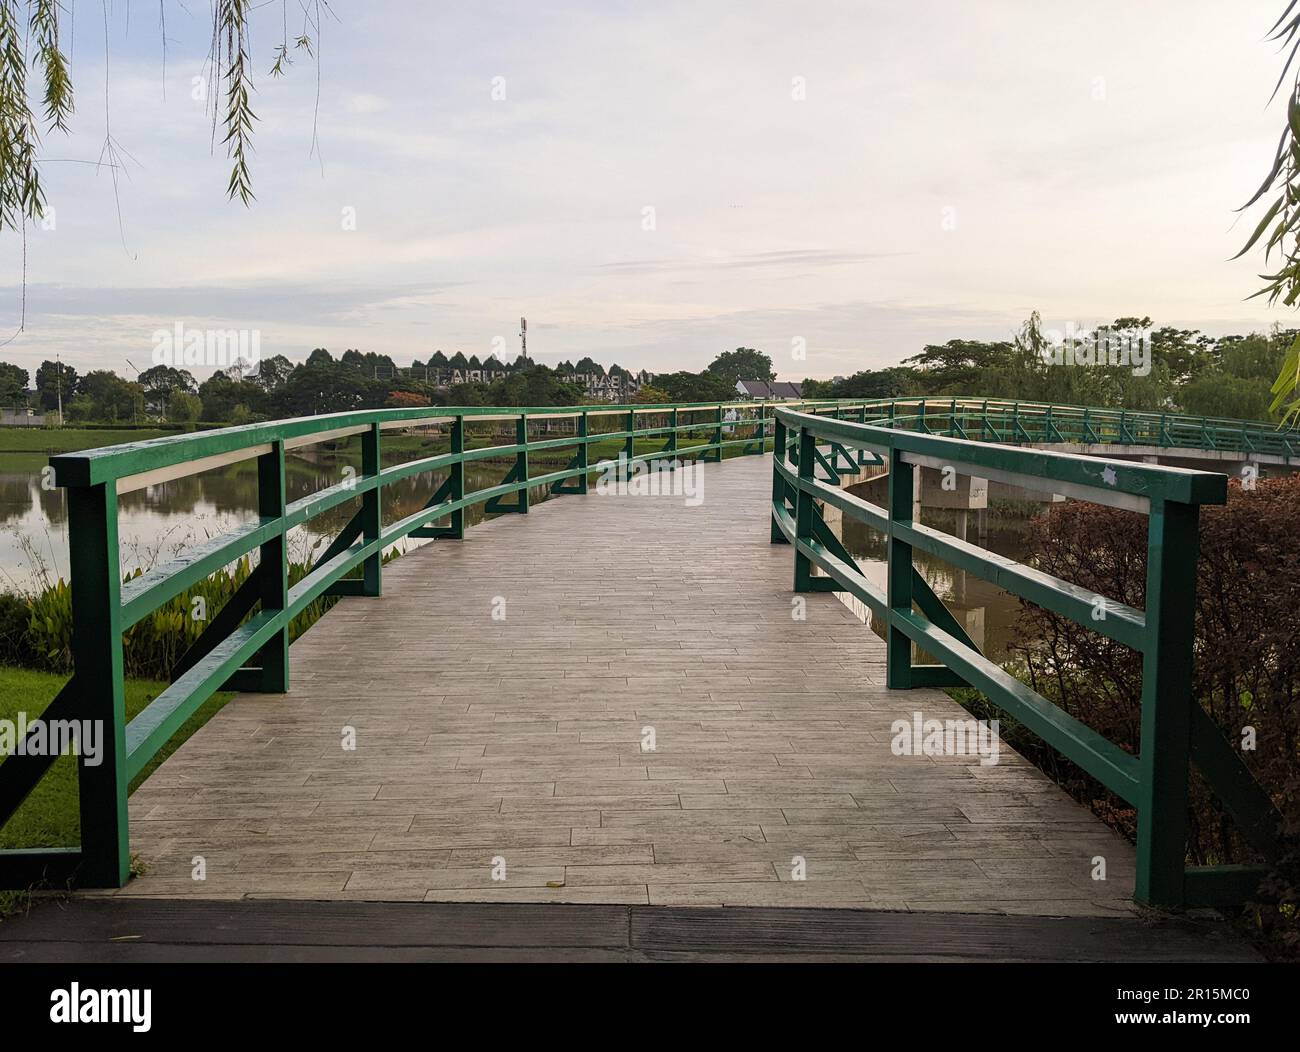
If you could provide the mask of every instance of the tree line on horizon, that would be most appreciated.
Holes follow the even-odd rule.
[[[350,349],[337,359],[325,348],[315,348],[301,364],[279,355],[261,359],[253,369],[219,371],[200,383],[188,369],[156,364],[129,381],[111,370],[78,371],[72,364],[47,360],[36,370],[34,381],[26,369],[0,361],[0,407],[32,407],[52,415],[61,403],[68,423],[136,423],[157,422],[193,426],[200,422],[226,424],[365,409],[450,405],[551,406],[584,404],[592,401],[583,387],[566,379],[575,375],[613,376],[631,380],[635,374],[615,363],[607,369],[589,357],[550,368],[521,355],[507,366],[495,359],[436,352],[428,361],[401,368],[387,355]],[[657,403],[734,399],[737,379],[773,379],[771,358],[750,347],[721,353],[704,371],[660,374],[637,390],[638,401]],[[440,385],[425,375],[449,370],[500,373],[495,378]]]
[[[116,423],[160,421],[187,426],[202,422],[227,424],[361,409],[456,405],[576,405],[592,401],[582,387],[566,380],[575,374],[632,378],[634,373],[614,363],[606,369],[589,357],[548,367],[521,355],[510,363],[438,351],[427,361],[399,367],[389,355],[348,349],[338,358],[318,347],[300,364],[280,355],[262,359],[249,373],[218,372],[201,383],[187,370],[159,364],[128,380],[107,369],[80,373],[71,365],[45,360],[37,370],[31,392],[27,370],[0,361],[0,407],[31,405],[52,414],[61,396],[68,423]],[[1143,376],[1124,366],[1052,365],[1036,313],[1011,339],[987,341],[960,339],[929,345],[896,366],[865,370],[831,380],[804,379],[801,394],[808,399],[886,398],[919,395],[981,396],[1270,421],[1271,385],[1297,332],[1284,329],[1212,338],[1199,331],[1168,326],[1153,328],[1149,317],[1119,318],[1101,330],[1124,336],[1149,333],[1151,370]],[[737,379],[775,380],[773,358],[758,349],[741,347],[720,354],[703,370],[656,374],[637,390],[636,401],[646,404],[735,400]],[[502,373],[492,380],[439,385],[421,376],[426,370]]]
[[[919,395],[977,396],[1049,403],[1164,412],[1249,420],[1280,421],[1281,413],[1271,409],[1273,383],[1298,332],[1284,328],[1213,338],[1199,331],[1168,326],[1154,328],[1150,317],[1123,317],[1096,331],[1125,341],[1149,336],[1150,371],[1139,376],[1127,365],[1053,364],[1051,349],[1036,312],[1011,339],[990,341],[956,339],[930,346],[894,367],[862,371],[828,381],[804,380],[803,398],[887,398]]]

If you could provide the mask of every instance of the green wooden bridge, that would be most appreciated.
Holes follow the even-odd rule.
[[[1155,455],[1287,468],[1300,462],[1300,435],[1241,421],[983,399],[907,399],[883,401],[380,410],[254,424],[58,456],[51,461],[68,501],[76,671],[44,718],[104,721],[104,762],[79,765],[81,845],[0,852],[0,887],[71,883],[120,895],[832,906],[1088,914],[1237,901],[1252,893],[1277,849],[1278,816],[1235,752],[1190,697],[1199,506],[1225,502],[1226,474],[1116,458]],[[1097,621],[1092,593],[915,521],[912,480],[930,467],[1138,511],[1149,518],[1146,610],[1110,601]],[[988,660],[912,566],[918,549],[1143,653],[1141,753],[1119,749]],[[894,755],[889,730],[896,718],[963,718],[943,688],[969,684],[1137,809],[1135,850],[1008,748],[995,766],[970,758]],[[122,494],[246,460],[257,463],[259,517],[124,582],[116,524]],[[128,723],[124,714],[123,633],[209,575],[256,551],[256,570],[204,628],[170,686]],[[1261,858],[1259,866],[1184,866],[1188,764],[1196,764]],[[359,436],[361,472],[291,503],[286,497],[286,453]],[[829,507],[882,533],[888,545],[887,588],[876,588],[822,517]],[[356,511],[302,579],[289,580],[289,532],[344,506]],[[0,824],[9,819],[47,772],[54,757],[16,754],[0,763]],[[222,689],[241,692],[131,795],[128,785],[206,700]],[[695,473],[702,499],[636,499],[632,480],[653,463]],[[444,435],[447,451],[396,464],[384,459],[385,436],[416,427]],[[385,489],[420,475],[433,478],[433,496],[415,513],[385,516]],[[869,470],[888,471],[887,506],[874,505],[843,486]],[[324,596],[340,600],[290,651],[289,622]],[[500,483],[468,490],[466,466],[505,461]],[[881,641],[830,592],[855,596],[886,628]],[[407,537],[433,540],[386,565],[383,552]],[[529,458],[559,452],[564,468],[537,472]],[[496,516],[467,533],[467,512],[478,505]],[[619,460],[596,462],[590,451],[618,446]],[[914,664],[913,645],[940,664]],[[538,492],[584,498],[535,501]]]

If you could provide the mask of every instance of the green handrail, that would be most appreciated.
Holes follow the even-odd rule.
[[[1138,812],[1136,900],[1157,905],[1211,904],[1240,900],[1252,894],[1267,870],[1260,866],[1185,867],[1188,761],[1193,758],[1247,838],[1268,860],[1276,857],[1281,820],[1271,801],[1191,695],[1199,506],[1226,502],[1227,478],[1222,474],[968,441],[933,434],[933,414],[886,418],[873,425],[776,408],[771,541],[794,545],[794,591],[845,591],[863,602],[886,627],[888,688],[971,686],[1132,805]],[[946,469],[1140,512],[1148,516],[1148,562],[1145,610],[1138,610],[914,521],[914,472],[926,468]],[[1140,754],[1134,755],[1119,748],[984,657],[913,567],[913,549],[924,551],[1037,605],[1143,653]],[[882,508],[813,476],[821,445],[867,450],[889,461],[888,508]],[[887,588],[880,592],[822,520],[821,505],[829,505],[884,534],[887,542]],[[938,666],[912,664],[912,644],[943,662]],[[1023,426],[1026,405],[1007,406]],[[1051,427],[1063,428],[1059,408],[1052,409]],[[1089,423],[1099,426],[1098,410],[1089,410]],[[1140,431],[1149,421],[1131,420]]]
[[[79,763],[81,848],[0,852],[0,887],[23,887],[37,880],[74,878],[84,886],[121,886],[128,874],[127,786],[203,701],[224,687],[282,693],[289,684],[288,632],[291,620],[323,595],[380,595],[383,551],[402,538],[463,538],[466,509],[481,504],[490,513],[528,513],[530,487],[547,486],[554,494],[587,493],[592,444],[621,439],[627,465],[686,456],[717,461],[728,453],[759,454],[774,446],[772,403],[694,403],[548,407],[435,407],[360,411],[276,421],[118,445],[52,457],[56,483],[67,491],[73,614],[73,676],[44,714],[46,719],[103,720],[105,761],[95,768]],[[1148,414],[950,397],[802,402],[796,406],[821,422],[853,416],[858,427],[875,424],[1027,442],[1076,441],[1091,433],[1103,443],[1144,440],[1154,432],[1182,439],[1191,420],[1208,448],[1292,459],[1298,452],[1291,435],[1261,424],[1186,418]],[[258,518],[193,548],[177,559],[124,582],[117,536],[118,499],[124,493],[251,459],[258,465]],[[159,606],[256,549],[258,569],[216,615],[183,659],[175,681],[129,724],[125,720],[122,633]],[[359,435],[363,467],[360,475],[293,501],[286,500],[285,455],[295,448]],[[285,537],[292,529],[359,497],[362,505],[304,578],[289,586]],[[383,432],[433,423],[449,432],[449,452],[383,468]],[[0,763],[0,826],[9,819],[46,772],[54,757],[14,755]],[[380,497],[385,485],[432,471],[448,476],[424,509],[385,524]],[[831,480],[852,469],[854,442],[844,441],[826,457],[814,449],[800,466],[811,474],[819,463]],[[471,449],[466,434],[469,424],[496,420],[514,424],[511,444]],[[466,489],[465,465],[505,457],[512,463],[501,483],[472,491]],[[531,475],[530,453],[569,448],[574,452],[566,468]],[[572,433],[556,438],[529,437],[529,422],[543,419],[572,421]],[[618,431],[596,431],[589,426],[594,417],[620,417]],[[785,462],[784,428],[778,424],[775,444]],[[704,437],[688,447],[678,440],[693,433]],[[638,441],[663,444],[637,454]],[[857,467],[867,463],[867,452],[858,448]]]
[[[257,424],[107,447],[51,458],[56,482],[68,493],[73,615],[73,676],[45,712],[46,719],[95,720],[104,727],[102,761],[95,767],[79,764],[81,848],[0,851],[0,888],[74,879],[82,886],[120,887],[129,876],[127,787],[204,701],[223,688],[278,693],[289,689],[289,627],[293,618],[322,596],[382,594],[382,552],[404,537],[464,537],[466,509],[481,504],[487,513],[528,513],[530,488],[546,486],[554,493],[586,492],[589,476],[605,466],[588,462],[591,445],[612,440],[623,443],[615,469],[629,473],[637,463],[684,457],[720,460],[726,453],[759,454],[769,446],[767,403],[709,403],[664,405],[544,407],[439,407],[351,412]],[[117,536],[118,501],[121,494],[250,459],[258,466],[258,518],[190,549],[178,558],[124,582]],[[196,583],[257,549],[257,566],[182,658],[175,680],[129,723],[125,720],[122,636],[130,627]],[[361,437],[361,474],[291,502],[286,501],[285,457],[288,450],[353,436]],[[289,585],[286,538],[290,530],[359,497],[361,507],[304,577]],[[384,468],[381,455],[385,430],[437,424],[448,432],[450,451]],[[0,826],[8,820],[47,771],[54,757],[20,754],[0,762]],[[446,479],[424,508],[390,523],[382,521],[382,490],[395,482],[431,472],[446,472]],[[465,487],[465,464],[504,458],[512,463],[501,483],[470,491]],[[465,431],[475,422],[508,421],[514,428],[512,443],[469,448]],[[529,453],[572,448],[568,467],[532,475]],[[573,433],[553,438],[529,436],[530,421],[570,421]],[[592,418],[619,417],[619,430],[594,431]],[[638,454],[636,443],[657,440],[663,445]]]

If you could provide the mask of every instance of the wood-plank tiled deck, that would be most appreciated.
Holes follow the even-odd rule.
[[[682,497],[567,496],[471,529],[463,542],[436,541],[386,566],[383,599],[347,598],[293,647],[290,695],[238,697],[174,754],[131,799],[131,836],[145,873],[116,894],[129,896],[833,907],[1083,916],[1132,913],[1133,851],[1006,746],[996,767],[968,758],[899,757],[890,752],[890,725],[898,717],[961,718],[964,712],[938,690],[890,692],[883,685],[884,644],[831,594],[808,595],[806,621],[791,618],[792,552],[767,542],[771,460],[755,456],[704,467],[702,503],[692,508]],[[791,880],[795,855],[806,858],[806,880]],[[1091,879],[1097,855],[1107,859],[1107,881]],[[206,880],[191,879],[196,855],[205,860]],[[655,752],[640,746],[646,727],[655,729]],[[493,881],[493,859],[504,859],[506,880]],[[348,727],[355,728],[356,750],[341,747]]]

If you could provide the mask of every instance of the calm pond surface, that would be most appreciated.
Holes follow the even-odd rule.
[[[926,553],[913,551],[915,566],[986,656],[999,663],[1005,662],[1017,638],[1016,626],[1021,610],[1020,602],[1015,596],[973,575],[958,570]],[[862,524],[850,521],[844,531],[843,541],[873,585],[884,591],[886,587],[886,549],[881,535]],[[1026,558],[1025,526],[1029,517],[1027,513],[1023,518],[990,518],[986,536],[978,542],[982,548],[1019,560]],[[954,532],[955,513],[924,509],[921,516],[925,524],[941,531]],[[844,597],[844,601],[865,621],[871,622],[870,611],[854,597]],[[973,514],[968,540],[977,544]],[[932,657],[913,655],[918,663],[931,663]]]
[[[256,460],[164,483],[120,497],[119,532],[123,572],[147,567],[172,559],[190,546],[257,518]],[[42,454],[0,454],[0,590],[26,591],[68,574],[67,498],[61,490],[42,487],[42,472],[49,459]],[[291,452],[286,459],[287,500],[294,501],[345,479],[347,469],[361,473],[360,444],[352,439],[331,450],[312,449]],[[446,477],[446,471],[411,477],[386,486],[382,492],[385,523],[421,510]],[[304,561],[322,541],[327,544],[356,512],[360,498],[335,507],[289,535],[290,558]],[[467,490],[500,483],[510,463],[469,464],[465,469]],[[430,443],[424,448],[410,448],[383,459],[386,466],[445,450]],[[481,506],[466,511],[470,523],[482,520]],[[531,491],[534,503],[547,497],[545,486]],[[410,538],[398,546],[404,549],[424,543]]]
[[[167,561],[189,546],[256,518],[256,466],[252,461],[125,494],[121,500],[119,525],[123,571]],[[49,460],[41,454],[0,454],[0,590],[26,591],[68,574],[66,501],[62,491],[43,489],[41,471]],[[1013,637],[1020,606],[1013,596],[977,578],[964,574],[922,553],[916,554],[917,567],[991,659],[1003,661]],[[360,443],[344,442],[335,451],[308,450],[291,452],[288,461],[288,499],[292,501],[340,481],[348,467],[360,472]],[[440,472],[406,479],[384,489],[384,521],[390,521],[422,509],[446,475]],[[352,515],[358,502],[350,502],[334,509],[290,535],[290,556],[304,561],[316,547],[327,543]],[[885,583],[885,547],[878,533],[849,521],[844,541],[872,581],[883,590]],[[1024,519],[991,518],[983,544],[993,551],[1016,558],[1024,557]],[[498,484],[510,465],[497,462],[466,467],[467,490]],[[922,517],[937,529],[953,529],[953,514],[926,509]],[[386,465],[433,454],[433,446],[384,457]],[[545,486],[532,490],[534,504],[548,498]],[[468,511],[470,523],[483,519],[481,505]],[[563,466],[534,464],[534,473]],[[407,539],[400,547],[409,548],[424,542]],[[976,540],[972,517],[970,540]]]

